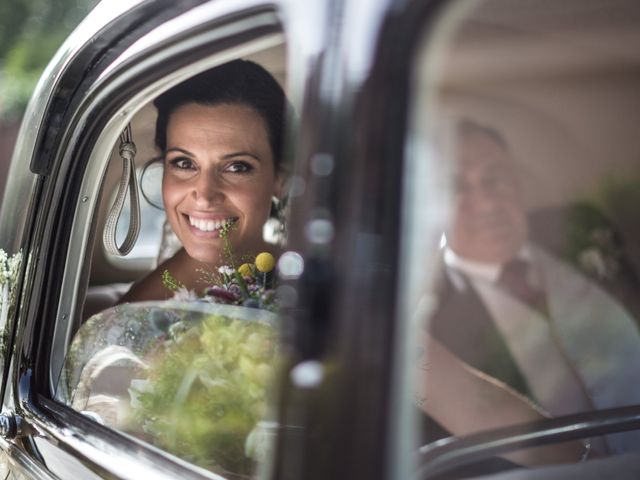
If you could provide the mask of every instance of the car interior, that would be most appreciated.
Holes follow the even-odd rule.
[[[638,318],[633,299],[637,294],[640,259],[640,230],[633,205],[637,205],[639,188],[640,144],[638,135],[640,96],[638,92],[640,58],[637,48],[640,11],[636,2],[621,1],[605,5],[596,1],[543,2],[529,1],[514,2],[497,0],[462,5],[450,11],[448,21],[425,35],[425,48],[417,54],[414,120],[413,130],[425,136],[416,147],[425,159],[436,152],[433,167],[448,170],[444,176],[428,181],[416,176],[416,205],[425,205],[426,192],[447,183],[455,193],[455,130],[461,121],[472,121],[498,134],[514,165],[520,199],[529,216],[547,220],[531,224],[530,235],[535,241],[548,246],[568,264],[611,290],[617,289],[637,324]],[[443,232],[452,229],[455,198],[444,193],[438,206],[415,214],[413,223],[438,221]],[[436,290],[449,279],[447,272],[430,273],[428,269],[421,273],[428,288]],[[418,245],[408,258],[423,258],[420,265],[430,262]],[[617,405],[634,404],[631,396]],[[619,371],[626,369],[625,360],[619,359]],[[447,238],[441,238],[440,248],[447,246]],[[449,321],[463,321],[462,313]]]

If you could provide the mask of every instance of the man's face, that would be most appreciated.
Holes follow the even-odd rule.
[[[520,203],[515,177],[510,165],[511,160],[505,148],[489,136],[480,132],[464,133],[460,138],[457,154],[458,172],[456,176],[456,206],[452,228],[448,235],[448,244],[456,254],[471,260],[489,263],[502,263],[513,257],[525,242],[528,234],[525,214]]]

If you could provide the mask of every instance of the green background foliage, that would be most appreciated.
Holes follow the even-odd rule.
[[[97,0],[0,0],[0,118],[6,120],[20,118],[38,79],[47,64],[68,35],[97,3]]]

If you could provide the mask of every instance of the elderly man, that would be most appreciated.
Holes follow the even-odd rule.
[[[536,241],[536,232],[550,233],[536,226],[523,208],[509,150],[506,143],[496,131],[469,121],[463,121],[458,127],[456,157],[457,163],[455,211],[443,256],[445,271],[439,305],[429,324],[431,335],[468,364],[504,382],[524,394],[545,411],[554,416],[640,403],[640,383],[636,380],[640,366],[640,335],[633,317],[612,292],[559,259]],[[618,452],[640,447],[640,438],[632,438],[633,434],[621,434],[607,438],[608,448]]]

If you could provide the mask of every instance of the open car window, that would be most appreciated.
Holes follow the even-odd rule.
[[[453,3],[426,34],[415,58],[405,178],[405,215],[400,296],[407,325],[407,363],[412,371],[407,394],[413,400],[414,433],[428,459],[436,458],[437,448],[455,439],[517,425],[528,425],[533,433],[540,421],[590,413],[640,404],[637,372],[640,367],[640,319],[638,305],[639,230],[635,211],[640,145],[636,131],[640,122],[637,106],[640,57],[627,39],[637,37],[640,10],[635,2],[616,2],[616,15],[607,15],[609,2],[486,1]],[[640,439],[636,430],[553,443],[539,448],[505,453],[438,474],[456,478],[557,464],[570,465],[629,454],[637,463]],[[430,477],[427,463],[421,473]]]
[[[122,304],[121,298],[134,284],[182,248],[165,219],[161,191],[163,168],[173,168],[179,181],[185,182],[185,160],[180,157],[178,168],[157,159],[161,149],[154,145],[157,110],[151,102],[167,88],[163,78],[144,95],[145,101],[128,107],[137,112],[130,116],[131,139],[136,146],[135,167],[141,189],[142,247],[114,260],[106,254],[102,234],[123,172],[119,138],[104,139],[96,147],[82,183],[100,186],[92,211],[76,216],[71,243],[83,247],[70,251],[62,296],[63,307],[74,314],[63,314],[55,327],[50,368],[54,398],[94,422],[136,440],[140,445],[158,448],[180,464],[188,463],[197,472],[215,478],[249,478],[270,459],[274,432],[273,398],[280,346],[276,265],[285,237],[274,235],[274,221],[259,231],[270,254],[259,258],[260,252],[235,251],[229,238],[235,238],[233,227],[217,220],[188,218],[195,237],[215,237],[221,245],[220,265],[197,264],[189,275],[197,281],[187,288],[179,279],[180,262],[162,272],[161,290],[153,301],[128,300]],[[174,84],[235,59],[249,60],[267,71],[275,83],[286,90],[286,46],[280,34],[270,34],[190,67],[169,74]],[[214,158],[216,169],[205,170],[213,182],[244,186],[249,172],[267,170],[267,160],[256,158],[249,143],[247,152],[235,153],[232,160]],[[116,231],[116,242],[119,246],[128,227],[131,202],[128,197]],[[282,189],[280,215],[276,218],[278,225],[285,221],[286,190]],[[282,143],[291,140],[284,133],[291,118],[281,118]],[[274,196],[269,196],[263,215],[269,217]],[[228,223],[240,223],[245,218],[237,213]],[[205,157],[206,149],[199,149],[197,160]],[[285,117],[289,114],[287,104],[281,106]]]

